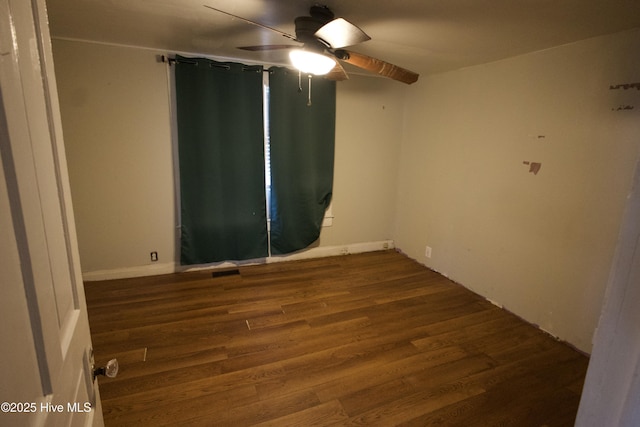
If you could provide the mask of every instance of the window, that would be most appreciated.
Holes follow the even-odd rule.
[[[180,179],[181,225],[181,263],[187,265],[223,261],[251,259],[294,252],[305,248],[318,239],[321,227],[331,225],[330,203],[332,196],[335,119],[335,82],[323,79],[314,80],[314,104],[308,107],[306,91],[298,91],[298,73],[275,66],[266,75],[261,67],[232,63],[221,63],[207,59],[177,57],[176,62],[176,96]]]

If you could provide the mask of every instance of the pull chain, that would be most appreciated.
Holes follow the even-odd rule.
[[[311,106],[312,105],[311,96],[312,77],[312,76],[310,73],[308,76],[309,85],[308,94],[308,99],[307,106]]]
[[[302,91],[301,76],[301,72],[299,69],[298,78],[298,92],[301,93]]]

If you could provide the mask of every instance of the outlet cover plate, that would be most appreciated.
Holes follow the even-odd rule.
[[[427,258],[431,258],[432,252],[432,248],[430,246],[426,246],[425,253],[425,257]]]

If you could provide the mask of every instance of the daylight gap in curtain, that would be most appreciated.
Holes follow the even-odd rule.
[[[271,229],[271,253],[275,255],[289,253],[308,247],[319,238],[324,216],[332,197],[334,161],[336,82],[316,77],[312,79],[311,105],[307,105],[310,80],[305,77],[301,79],[302,91],[299,90],[298,73],[284,68],[274,67],[269,69],[269,116],[271,172],[271,202],[270,207]]]
[[[236,63],[222,63],[206,59],[176,56],[175,70],[181,210],[181,265],[189,265],[232,260],[244,260],[268,256],[264,170],[264,142],[262,92],[263,70],[261,66],[248,66]]]

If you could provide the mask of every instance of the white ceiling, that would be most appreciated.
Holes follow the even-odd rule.
[[[343,17],[363,29],[373,39],[349,49],[401,66],[422,74],[446,71],[497,60],[597,36],[640,27],[640,0],[324,0],[321,4],[329,6],[337,17]],[[293,19],[298,16],[308,15],[309,7],[319,2],[311,0],[47,0],[52,37],[87,40],[152,48],[173,52],[190,53],[267,64],[287,64],[287,51],[251,52],[240,50],[236,46],[294,43],[274,32],[257,27],[206,8],[206,4],[294,35]]]

